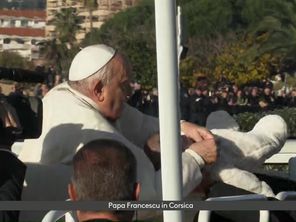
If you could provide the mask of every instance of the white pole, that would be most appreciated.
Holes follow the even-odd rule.
[[[183,49],[182,42],[182,32],[181,15],[181,8],[179,5],[177,8],[177,44],[178,60],[178,71],[180,66],[181,54]],[[179,79],[179,76],[178,77]]]
[[[176,27],[176,8],[174,0],[155,0],[156,39],[157,53],[158,88],[159,90],[159,111],[160,127],[161,149],[162,190],[164,200],[182,200],[182,181],[181,158],[181,152],[179,146],[179,140],[180,130],[178,114],[179,114],[178,109],[179,105],[178,100],[178,89],[177,85],[178,79],[178,72],[177,65],[178,61],[177,56]],[[182,211],[164,211],[164,222],[178,222],[182,221]]]

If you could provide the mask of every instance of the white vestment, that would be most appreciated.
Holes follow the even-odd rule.
[[[111,123],[102,116],[93,102],[88,98],[70,88],[67,83],[63,83],[50,91],[43,99],[43,121],[42,134],[39,139],[27,140],[19,156],[22,161],[26,162],[46,164],[63,164],[70,165],[73,157],[76,152],[81,146],[94,139],[109,138],[117,140],[123,143],[132,151],[136,158],[137,162],[137,174],[141,187],[140,200],[154,200],[161,199],[161,176],[160,171],[155,171],[151,162],[143,151],[143,147],[147,139],[154,133],[158,131],[158,120],[143,114],[126,104],[120,119],[114,124]],[[188,195],[200,182],[202,178],[200,166],[202,164],[200,156],[187,152],[182,152],[183,179],[183,194]],[[57,200],[61,197],[47,197],[45,192],[44,198],[50,198],[44,200]],[[29,197],[25,194],[27,201]]]

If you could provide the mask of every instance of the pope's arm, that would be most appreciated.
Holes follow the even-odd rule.
[[[159,132],[159,122],[157,118],[147,115],[144,114],[138,110],[133,107],[132,107],[127,104],[125,104],[123,111],[120,117],[117,121],[116,123],[116,127],[124,137],[139,147],[143,148],[145,144],[150,137],[157,132]]]
[[[208,139],[202,141],[191,144],[189,148],[182,153],[182,162],[183,184],[183,195],[186,196],[195,188],[201,183],[202,177],[201,170],[205,164],[211,164],[215,162],[217,158],[217,149],[216,144],[214,139]],[[155,134],[149,139],[145,148],[145,152],[153,164],[155,169],[158,170],[160,169],[160,151],[159,134]]]
[[[144,114],[132,107],[127,104],[124,109],[123,113],[121,117],[117,123],[117,127],[120,131],[128,140],[132,142],[139,147],[144,147],[148,139],[154,134],[159,131],[158,119]],[[182,163],[183,185],[183,193],[185,196],[191,192],[202,180],[202,175],[201,170],[205,163],[203,158],[197,153],[200,152],[204,155],[208,155],[206,148],[208,147],[203,144],[198,145],[194,144],[190,149],[182,153]],[[155,183],[157,192],[161,192],[161,175],[159,169],[156,173]],[[211,160],[210,160],[205,162],[207,163],[211,163]]]

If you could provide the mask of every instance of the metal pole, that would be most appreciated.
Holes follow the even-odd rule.
[[[181,8],[179,5],[177,8],[177,44],[178,60],[178,70],[180,69],[180,65],[181,55],[183,48],[181,41],[182,41],[182,33],[181,16]],[[179,75],[178,77],[179,80]],[[177,73],[179,74],[179,72]]]
[[[162,188],[163,200],[182,200],[182,181],[181,158],[181,151],[179,147],[179,140],[180,130],[178,114],[179,114],[178,109],[179,105],[178,100],[178,89],[177,85],[178,79],[178,68],[176,33],[176,8],[174,0],[155,0],[156,39],[157,53],[158,88],[159,90],[159,108],[161,151]],[[182,221],[182,211],[164,211],[164,222],[178,222]]]

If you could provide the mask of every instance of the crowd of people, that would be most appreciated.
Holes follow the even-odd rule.
[[[277,108],[290,107],[296,107],[296,88],[289,90],[290,91],[283,89],[275,91],[272,82],[267,80],[262,81],[254,85],[240,87],[225,80],[217,82],[210,87],[206,77],[199,77],[195,88],[189,88],[181,87],[180,94],[180,107],[182,119],[199,124],[204,126],[207,116],[212,112],[218,110],[224,110],[231,114],[235,114],[243,112],[258,112],[272,110]],[[138,83],[131,84],[133,92],[129,99],[128,103],[138,109],[142,112],[153,116],[158,117],[158,95],[156,87],[149,92],[149,91],[141,89],[141,85]]]
[[[63,82],[63,79],[61,75],[57,74],[54,72],[48,72],[48,75],[45,82],[44,83],[40,83],[36,84],[34,88],[33,95],[37,97],[42,98],[48,93],[50,89],[58,85]]]

